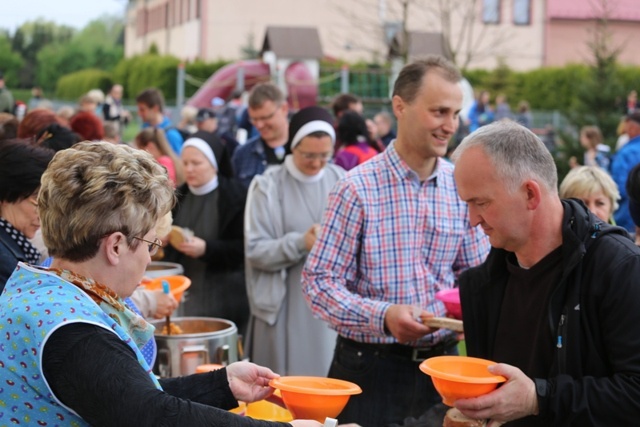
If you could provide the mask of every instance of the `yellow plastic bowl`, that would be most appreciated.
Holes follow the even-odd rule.
[[[248,404],[246,410],[245,415],[254,419],[270,421],[288,422],[293,420],[293,417],[290,411],[266,400],[260,400],[262,401],[253,402]]]

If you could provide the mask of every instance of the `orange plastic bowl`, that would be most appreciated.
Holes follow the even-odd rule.
[[[453,288],[439,291],[435,294],[435,298],[443,302],[448,313],[457,319],[462,320],[462,312],[459,292],[459,288]]]
[[[351,395],[363,393],[361,388],[353,383],[336,379],[320,377],[298,376],[288,376],[271,380],[269,385],[280,390],[284,403],[295,419],[312,419],[323,423],[326,417],[336,418],[347,403]]]
[[[445,404],[451,406],[458,399],[477,397],[488,393],[497,388],[498,384],[507,381],[504,377],[491,374],[488,370],[489,366],[497,364],[495,362],[483,359],[463,356],[438,356],[423,361],[420,365],[420,370],[431,377],[436,389],[442,397]]]
[[[162,281],[167,281],[169,284],[171,293],[179,303],[185,290],[189,288],[191,284],[191,280],[187,277],[182,275],[174,275],[172,276],[166,276],[154,278],[147,282],[143,282],[143,286],[148,290],[162,290]]]
[[[271,421],[288,422],[293,420],[293,417],[290,411],[266,400],[253,402],[248,404],[246,410],[245,415],[254,419]]]

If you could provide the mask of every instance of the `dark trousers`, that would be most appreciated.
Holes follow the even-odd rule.
[[[434,405],[441,402],[441,398],[434,388],[430,377],[419,370],[420,361],[414,359],[427,358],[447,354],[457,354],[456,342],[448,342],[416,354],[411,347],[395,344],[368,344],[360,343],[338,336],[333,359],[328,377],[342,379],[359,385],[364,390],[362,394],[352,396],[344,409],[338,416],[339,424],[356,423],[364,427],[381,427],[401,423],[407,417],[417,418]]]

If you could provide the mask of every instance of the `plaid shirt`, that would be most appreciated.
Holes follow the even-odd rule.
[[[302,276],[304,293],[315,315],[330,323],[340,335],[360,342],[379,343],[394,343],[396,338],[384,333],[384,314],[391,304],[406,304],[417,305],[437,316],[446,315],[444,305],[433,297],[437,291],[454,287],[461,271],[484,262],[490,248],[489,240],[479,228],[470,226],[467,206],[457,195],[453,174],[453,165],[442,159],[438,159],[435,172],[423,183],[398,155],[393,142],[386,151],[349,172],[332,190],[323,220],[322,232],[308,257]],[[417,346],[433,345],[442,339],[445,331],[439,331],[411,344]]]

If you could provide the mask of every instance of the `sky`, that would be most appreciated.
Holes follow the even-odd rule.
[[[105,14],[113,15],[118,14],[123,16],[128,0],[0,0],[0,29],[8,29],[12,35],[17,28],[25,22],[42,18],[60,25],[67,25],[78,29],[82,28],[91,21],[100,17]]]

